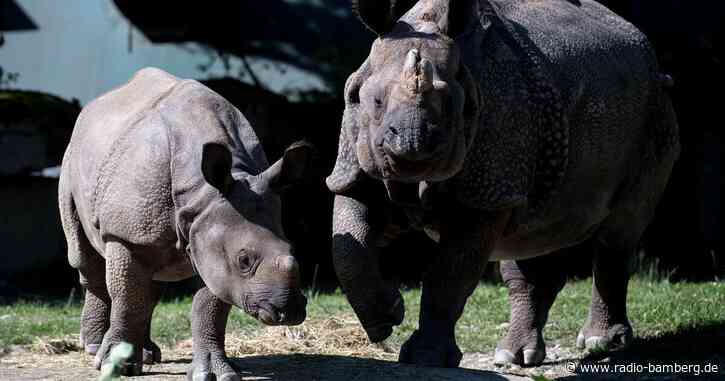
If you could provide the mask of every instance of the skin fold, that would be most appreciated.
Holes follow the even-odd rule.
[[[150,322],[163,282],[179,281],[198,273],[206,285],[194,296],[192,313],[193,359],[188,377],[194,380],[240,380],[228,362],[224,350],[224,328],[232,304],[267,324],[299,325],[305,318],[306,300],[300,290],[298,265],[281,226],[281,203],[277,192],[303,177],[311,147],[305,143],[294,143],[275,164],[269,165],[260,144],[243,115],[223,98],[194,80],[182,80],[157,69],[149,68],[139,71],[128,83],[87,104],[79,117],[63,161],[59,187],[59,208],[68,246],[68,262],[77,269],[86,294],[81,320],[81,345],[93,356],[98,369],[114,345],[124,340],[134,346],[134,356],[123,366],[123,375],[140,375],[143,363],[159,362],[162,354],[151,340]]]
[[[637,29],[595,1],[454,0],[387,1],[357,0],[352,7],[364,24],[378,35],[365,62],[348,79],[345,88],[345,104],[336,165],[326,183],[335,196],[333,217],[333,262],[344,291],[372,342],[384,340],[403,319],[404,307],[398,290],[381,276],[377,247],[395,237],[391,232],[417,228],[439,243],[439,252],[424,275],[419,328],[402,347],[399,361],[423,365],[457,367],[462,356],[455,341],[455,325],[488,260],[501,261],[501,275],[508,289],[512,308],[510,330],[497,346],[495,362],[538,366],[546,357],[542,332],[550,308],[566,280],[556,252],[585,243],[594,249],[592,302],[588,319],[577,340],[580,347],[614,349],[628,344],[633,336],[626,312],[628,261],[653,213],[679,153],[678,128],[667,90],[671,83],[659,70],[651,45]],[[403,228],[395,216],[406,216]]]

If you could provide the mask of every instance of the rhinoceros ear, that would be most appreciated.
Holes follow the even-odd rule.
[[[447,19],[441,29],[444,33],[450,37],[455,38],[472,29],[480,19],[481,10],[482,6],[491,6],[489,0],[475,0],[449,0]]]
[[[391,31],[397,20],[415,4],[418,0],[352,0],[352,7],[353,11],[358,17],[367,27],[378,35],[381,36]]]
[[[344,91],[345,107],[343,114],[341,130],[339,138],[338,153],[335,165],[332,172],[326,179],[326,184],[329,190],[334,193],[339,194],[343,193],[349,189],[363,177],[363,173],[358,160],[356,152],[356,139],[359,129],[358,124],[359,92],[363,82],[370,76],[370,67],[369,60],[366,60],[358,70],[351,75],[346,82]]]
[[[202,156],[202,172],[206,182],[213,186],[222,193],[226,193],[234,180],[231,173],[232,163],[232,155],[228,148],[221,144],[212,142],[203,145]]]
[[[362,178],[364,174],[360,166],[356,155],[354,142],[347,137],[347,129],[343,127],[340,135],[337,160],[331,174],[326,179],[326,185],[330,191],[337,194],[341,194],[348,190]]]
[[[505,19],[502,15],[497,5],[489,0],[478,0],[478,12],[477,14],[480,20],[480,23],[485,31],[489,30],[491,26],[495,23],[501,23],[506,25],[506,30],[511,28],[510,22]]]
[[[277,161],[260,175],[263,180],[267,182],[269,188],[275,191],[279,191],[298,182],[304,178],[307,171],[311,166],[314,150],[313,145],[305,141],[298,141],[289,146],[285,151],[282,158]]]

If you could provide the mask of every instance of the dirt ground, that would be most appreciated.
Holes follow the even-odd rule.
[[[400,364],[395,361],[334,355],[291,354],[271,355],[252,355],[233,358],[234,366],[245,380],[277,380],[281,381],[318,380],[336,380],[355,381],[368,380],[395,381],[412,379],[448,381],[457,380],[483,381],[496,380],[531,380],[526,374],[543,374],[543,368],[536,372],[531,372],[524,369],[500,369],[493,366],[491,356],[473,353],[465,355],[461,369],[446,369],[424,368]],[[92,380],[98,376],[98,372],[92,368],[91,357],[76,351],[63,354],[52,355],[36,353],[26,348],[17,347],[0,358],[0,380]],[[183,349],[170,350],[166,349],[162,363],[145,367],[143,376],[135,379],[142,380],[184,380],[192,355]],[[548,377],[566,375],[560,371],[549,372]],[[558,368],[553,364],[552,369]]]
[[[278,380],[282,381],[327,380],[359,381],[366,380],[396,381],[405,380],[469,381],[576,380],[725,380],[725,354],[722,350],[723,328],[719,325],[706,332],[683,332],[682,336],[639,341],[626,350],[597,358],[587,357],[581,352],[556,345],[547,348],[547,357],[543,365],[535,368],[523,368],[515,366],[498,367],[493,364],[492,353],[465,353],[460,369],[423,368],[396,363],[397,348],[368,342],[364,333],[354,319],[333,317],[325,320],[306,323],[296,327],[271,327],[247,336],[240,334],[227,335],[226,348],[235,368],[244,380]],[[12,347],[0,355],[0,380],[95,380],[99,373],[92,366],[92,358],[80,351],[77,345],[77,334],[63,338],[43,341],[39,339],[33,345]],[[137,380],[184,380],[192,357],[190,340],[183,340],[171,348],[163,348],[163,361],[159,364],[144,366],[144,374]],[[716,373],[635,372],[617,373],[586,372],[582,364],[635,364],[642,365],[650,363],[694,363],[703,366],[713,364],[719,367]]]
[[[469,381],[513,381],[536,380],[536,376],[543,375],[548,379],[571,380],[683,380],[687,379],[706,380],[725,379],[725,374],[695,376],[667,374],[655,375],[640,374],[616,375],[592,375],[571,373],[566,368],[569,361],[578,361],[576,356],[560,349],[552,348],[544,365],[536,368],[507,367],[503,368],[495,367],[491,354],[477,353],[465,353],[460,369],[425,368],[400,364],[392,360],[334,355],[294,354],[268,354],[233,357],[233,364],[244,380],[277,380],[281,381],[326,380],[360,381],[365,380],[396,381],[404,380]],[[70,380],[74,381],[95,379],[99,373],[91,365],[91,357],[77,351],[54,355],[37,353],[27,348],[16,347],[0,358],[0,380]],[[144,374],[137,380],[186,380],[185,374],[191,359],[191,353],[185,348],[170,349],[166,348],[162,363],[144,367]]]

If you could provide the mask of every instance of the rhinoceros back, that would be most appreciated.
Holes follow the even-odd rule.
[[[76,209],[88,237],[95,248],[102,253],[104,237],[110,236],[138,245],[164,247],[176,241],[175,208],[177,197],[183,199],[204,186],[204,180],[201,171],[201,148],[206,141],[224,144],[233,152],[235,171],[244,174],[255,174],[269,166],[252,128],[238,110],[217,94],[193,80],[182,80],[160,70],[151,68],[141,70],[126,84],[100,97],[85,107],[78,120],[63,165],[64,183],[73,195]]]
[[[494,209],[526,202],[538,213],[549,206],[551,198],[574,173],[587,172],[580,164],[629,162],[646,139],[648,118],[656,118],[661,108],[656,59],[646,37],[632,25],[594,1],[582,0],[579,5],[563,1],[496,0],[496,11],[503,21],[492,23],[496,38],[488,39],[480,49],[469,55],[468,63],[480,81],[484,102],[481,128],[458,181],[462,200],[470,200],[477,208]],[[582,160],[596,153],[601,156],[598,160]],[[671,132],[665,131],[660,134],[671,136]]]
[[[484,98],[483,124],[458,184],[466,193],[462,199],[475,201],[476,205],[491,208],[510,205],[517,201],[528,204],[520,233],[497,247],[497,251],[527,256],[537,255],[573,245],[587,238],[614,210],[635,204],[644,211],[649,204],[636,198],[635,189],[648,188],[638,180],[658,171],[663,172],[677,154],[677,127],[652,48],[644,35],[629,23],[594,1],[582,0],[580,5],[562,1],[497,0],[498,12],[505,21],[494,26],[497,38],[489,39],[481,57],[481,87]],[[511,258],[506,255],[494,254],[494,258]],[[647,220],[647,212],[642,212],[642,220]]]

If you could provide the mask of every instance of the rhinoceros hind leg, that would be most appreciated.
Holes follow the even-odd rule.
[[[543,335],[543,330],[548,317],[549,310],[559,292],[564,286],[566,279],[566,275],[560,259],[561,255],[554,254],[525,260],[509,261],[502,261],[500,269],[502,278],[508,289],[511,308],[510,324],[506,335],[498,344],[495,351],[494,363],[500,365],[512,363],[523,366],[536,366],[541,364],[547,355]]]
[[[622,349],[631,343],[633,336],[633,332],[627,316],[626,305],[627,290],[629,278],[629,263],[630,255],[635,249],[613,249],[600,243],[595,251],[593,265],[593,278],[592,299],[588,318],[577,337],[577,347],[591,351],[604,351]]]
[[[89,278],[79,271],[82,284],[85,290],[85,300],[81,315],[80,345],[89,355],[95,355],[100,347],[105,333],[109,326],[109,321],[111,306],[111,301],[105,286],[103,282],[103,271],[99,280],[89,281]]]
[[[654,216],[655,209],[666,186],[673,165],[679,150],[675,147],[662,154],[654,167],[642,166],[637,176],[631,176],[630,181],[624,183],[612,202],[611,213],[600,226],[594,237],[596,244],[593,263],[593,290],[589,316],[577,339],[577,346],[591,350],[611,350],[623,348],[632,343],[633,333],[627,315],[626,304],[630,259],[636,248],[644,231]]]

